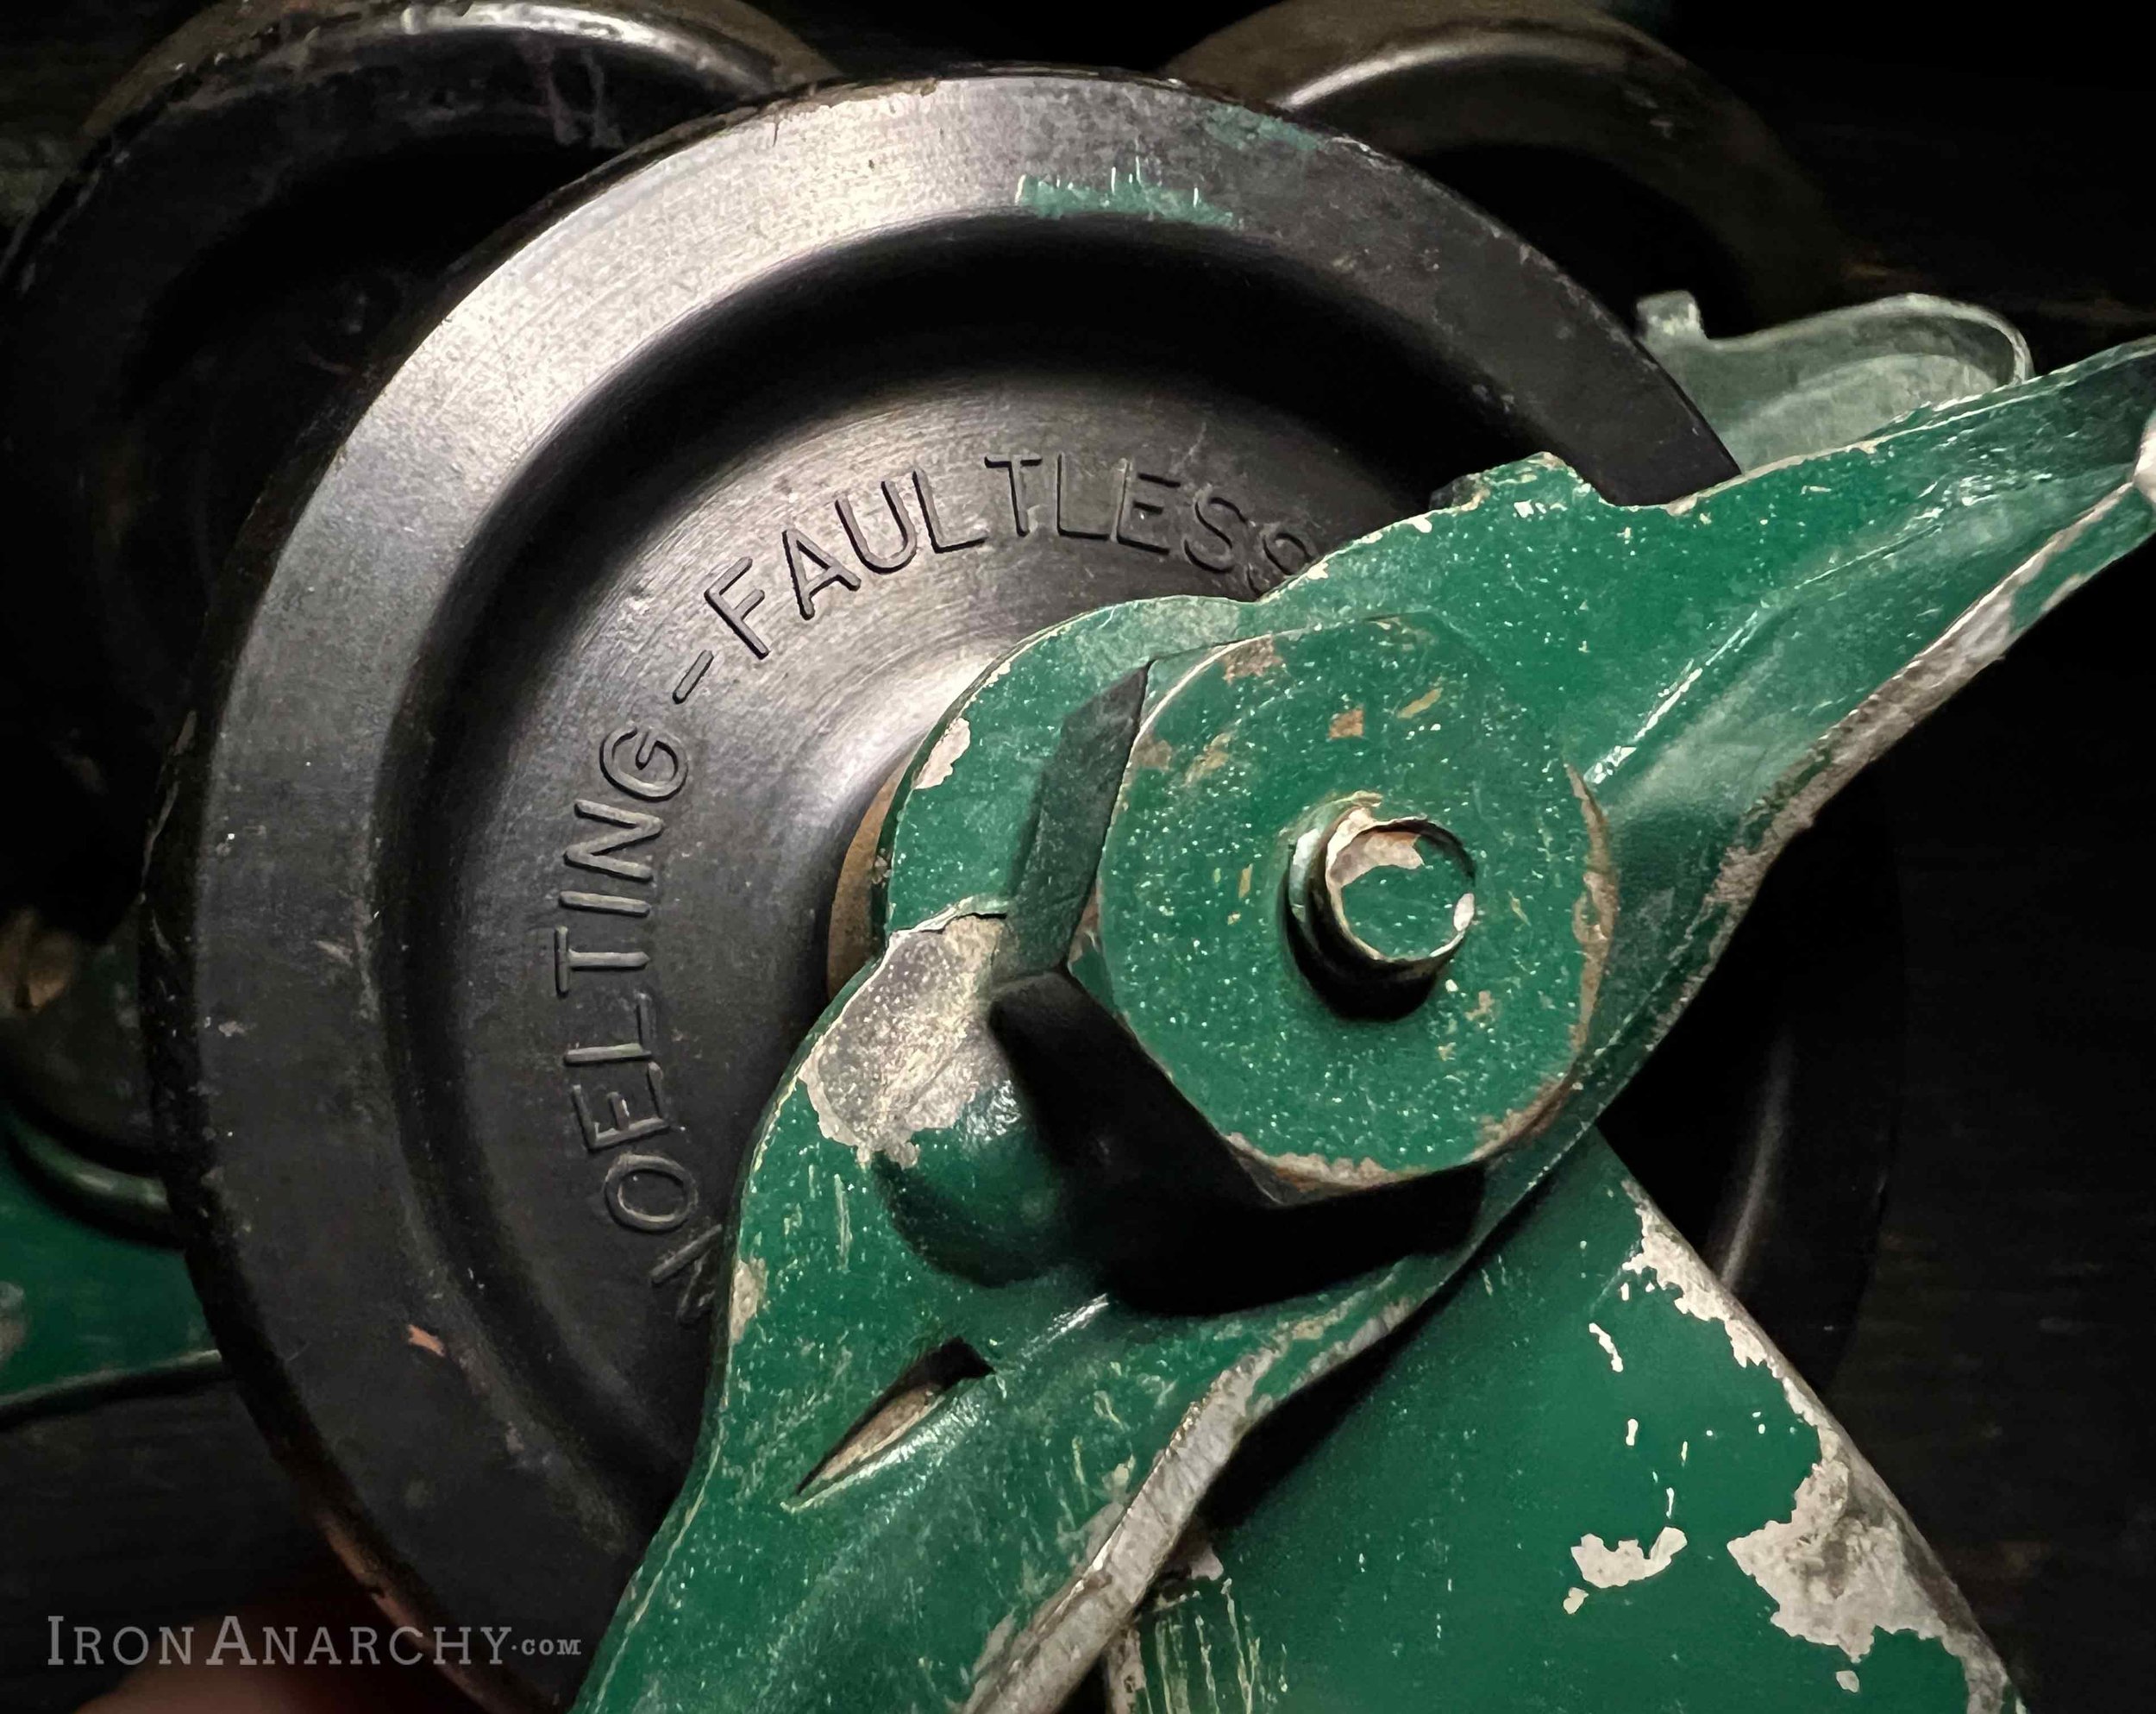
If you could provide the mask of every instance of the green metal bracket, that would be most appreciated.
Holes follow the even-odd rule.
[[[1582,1302],[1619,1301],[1588,1334],[1613,1380],[1637,1334],[1668,1426],[1758,1409],[1763,1444],[1698,1490],[1695,1555],[1625,1514],[1631,1466],[1614,1466],[1607,1508],[1557,1506],[1583,1592],[1571,1631],[1504,1628],[1506,1577],[1489,1572],[1485,1685],[1536,1683],[1541,1706],[1609,1707],[1657,1661],[1650,1706],[1714,1705],[1718,1686],[1789,1679],[1792,1707],[1858,1663],[1897,1708],[2002,1706],[2004,1677],[1910,1530],[1816,1405],[1626,1197],[1624,1237],[1588,1128],[1708,970],[1776,852],[1828,795],[2079,583],[2152,532],[2145,428],[2156,405],[2156,348],[2141,346],[1907,423],[1856,446],[1773,467],[1668,507],[1613,508],[1551,459],[1527,460],[1458,487],[1450,505],[1347,548],[1258,604],[1169,600],[1111,610],[1037,637],[981,681],[933,733],[894,804],[882,850],[885,949],[812,1033],[764,1120],[739,1212],[729,1341],[693,1473],[625,1599],[580,1705],[588,1709],[1052,1709],[1111,1648],[1171,1708],[1217,1661],[1169,1607],[1155,1607],[1135,1648],[1117,1642],[1248,1430],[1285,1400],[1377,1346],[1481,1370],[1545,1360],[1558,1407],[1601,1423],[1611,1405],[1561,1278],[1494,1324],[1455,1280],[1555,1227],[1580,1246]],[[1471,926],[1445,969],[1488,960],[1479,987],[1425,969],[1411,1003],[1331,998],[1291,949],[1289,889],[1355,807],[1389,824],[1383,866],[1460,894],[1441,829],[1472,870]],[[1327,1708],[1344,1672],[1380,1706],[1454,1668],[1426,1648],[1351,1662],[1320,1641],[1282,1673],[1258,1658],[1239,1705],[1206,1679],[1213,1706]],[[1396,1519],[1501,1556],[1503,1530],[1438,1458],[1338,1512],[1337,1541],[1375,1542]],[[1291,1589],[1293,1555],[1226,1535],[1244,1589]],[[1379,940],[1409,950],[1430,900],[1372,895]],[[1659,1329],[1629,1309],[1648,1284],[1625,1242],[1682,1314]],[[1476,757],[1501,743],[1522,770],[1501,794]],[[1640,1622],[1619,1648],[1589,1647],[1616,1610]],[[1478,1069],[1443,1099],[1446,1041]],[[1310,1079],[1344,1060],[1360,1069],[1313,1102]],[[1521,1513],[1512,1553],[1546,1561]]]
[[[0,1107],[0,1422],[68,1405],[118,1385],[215,1372],[222,1364],[180,1255],[172,1248],[86,1221],[53,1199],[19,1154],[42,1152],[76,1176],[96,1170],[5,1107]],[[83,1186],[86,1197],[100,1205],[115,1197],[140,1198],[143,1193],[116,1172],[112,1180]]]
[[[1284,1203],[1363,1190],[1484,1158],[1511,1144],[1564,1093],[1582,1051],[1610,938],[1609,854],[1600,813],[1542,720],[1512,697],[1456,635],[1421,620],[1395,618],[1281,633],[1154,662],[1115,754],[1052,759],[1041,788],[1044,824],[1029,852],[996,973],[1000,1005],[1014,1027],[1086,996],[1200,1114],[1269,1200]],[[1427,1003],[1347,937],[1343,872],[1365,914],[1401,925],[1426,901],[1430,944],[1457,943],[1424,972],[1445,990]],[[1082,843],[1044,838],[1047,807],[1073,798],[1100,803],[1100,826]],[[1337,907],[1325,909],[1326,888],[1288,884],[1330,842]],[[1307,895],[1306,921],[1283,933],[1282,907],[1291,894]],[[1036,874],[1070,869],[1076,870],[1044,901]],[[1328,917],[1341,928],[1330,956],[1318,929]],[[1251,1045],[1263,1044],[1268,1075],[1251,1077]]]

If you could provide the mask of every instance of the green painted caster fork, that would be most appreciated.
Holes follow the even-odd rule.
[[[2000,1664],[1921,1538],[1829,1416],[1608,1156],[1592,1123],[1696,990],[1778,851],[1835,791],[2077,587],[2151,534],[2156,346],[2132,346],[1662,507],[1614,508],[1547,457],[1457,484],[1447,506],[1357,542],[1257,604],[1171,599],[1090,614],[1032,639],[981,681],[931,734],[885,823],[878,958],[832,1002],[768,1109],[739,1209],[728,1340],[694,1471],[622,1604],[580,1708],[1050,1711],[1096,1674],[1112,1707],[1155,1711],[1436,1708],[2016,1708]],[[1231,1459],[1253,1427],[1294,1400],[1252,1465]]]

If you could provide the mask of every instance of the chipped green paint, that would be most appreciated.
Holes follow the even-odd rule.
[[[1240,603],[1185,595],[1096,609],[1040,633],[984,675],[923,740],[922,758],[937,754],[946,732],[963,719],[970,734],[965,749],[927,786],[924,762],[911,767],[895,795],[880,838],[878,882],[871,895],[878,932],[927,924],[959,900],[969,909],[1001,915],[1009,907],[1036,784],[1068,715],[1156,656],[1233,638]]]
[[[1532,458],[1456,485],[1455,505],[1352,543],[1257,603],[1178,596],[1102,609],[1044,631],[997,666],[944,719],[968,720],[973,743],[934,791],[900,790],[884,830],[887,879],[875,902],[893,926],[923,922],[958,897],[991,911],[1007,902],[1035,778],[1070,710],[1154,657],[1311,624],[1432,610],[1465,631],[1472,600],[1495,644],[1486,651],[1507,683],[1525,659],[1572,715],[1567,752],[1588,752],[1590,785],[1632,757],[1665,696],[1710,690],[1733,663],[1699,650],[1692,625],[1728,635],[1754,623],[1784,628],[1804,609],[1827,623],[1819,653],[1830,656],[1846,630],[1835,608],[1846,589],[1894,605],[1897,583],[1917,612],[1959,614],[2017,541],[2032,555],[2099,504],[2110,510],[2096,538],[2068,544],[2068,558],[2123,551],[2143,521],[2114,497],[2133,480],[2142,423],[2156,403],[2150,345],[2142,342],[1974,401],[1917,415],[1864,443],[1759,472],[1666,507],[1611,507],[1554,459]],[[1793,685],[1758,681],[1752,707],[1807,743],[1799,671]],[[2012,604],[2013,635],[2077,575],[2071,566],[2038,569]],[[1943,590],[1921,581],[1933,568],[1956,580]],[[1796,706],[1757,709],[1795,687]],[[1912,614],[1888,614],[1906,642]]]
[[[1131,216],[1206,226],[1232,227],[1240,223],[1234,213],[1206,200],[1198,186],[1167,184],[1148,176],[1144,160],[1135,157],[1128,167],[1112,166],[1105,185],[1022,175],[1013,199],[1019,207],[1049,218],[1100,214]],[[1300,128],[1287,128],[1300,135]]]
[[[1263,600],[1247,605],[1180,597],[1074,619],[1025,645],[962,705],[974,731],[998,733],[975,777],[957,768],[937,794],[907,794],[893,815],[893,907],[924,902],[900,889],[906,844],[944,854],[925,868],[940,883],[980,899],[1009,896],[1009,858],[1031,800],[997,792],[1044,762],[1071,696],[1093,694],[1154,655],[1382,614],[1430,613],[1482,655],[1498,681],[1545,720],[1606,812],[1619,886],[1618,928],[1599,998],[1588,1104],[1606,1100],[1658,1038],[1733,931],[1771,857],[1839,785],[1987,663],[2053,603],[2151,533],[2142,432],[2156,404],[2156,346],[2147,342],[1958,406],[1923,413],[1861,444],[1769,468],[1665,507],[1615,508],[1553,458],[1532,458],[1462,485],[1458,504],[1353,543]],[[971,842],[962,851],[940,823],[962,812]]]
[[[1860,1707],[2010,1714],[2019,1707],[1999,1662],[1929,1550],[1826,1411],[1596,1141],[1576,1152],[1417,1334],[1401,1343],[1327,1433],[1319,1452],[1279,1468],[1275,1480],[1222,1495],[1218,1529],[1200,1529],[1111,1664],[1130,1714],[1326,1714],[1346,1708],[1535,1709],[1551,1714],[1660,1714],[1738,1707],[1775,1714]]]
[[[984,677],[928,744],[886,827],[883,953],[832,1005],[774,1099],[753,1154],[739,1217],[731,1339],[692,1478],[627,1595],[580,1705],[586,1709],[945,1710],[1046,1714],[1113,1641],[1243,1435],[1290,1396],[1380,1341],[1445,1288],[1568,1152],[1702,976],[1781,843],[1833,788],[1995,656],[2060,596],[2151,533],[2140,435],[2156,404],[2156,348],[2137,347],[1663,508],[1610,507],[1552,460],[1527,460],[1463,486],[1452,508],[1381,531],[1249,606],[1194,598],[1116,609],[1047,632]],[[1476,694],[1511,698],[1544,731],[1606,811],[1620,906],[1584,1058],[1539,1133],[1475,1171],[1287,1210],[1237,1202],[1213,1113],[1156,1102],[1112,1063],[1035,1052],[989,1027],[1006,937],[1040,969],[1035,895],[1068,914],[1114,807],[1096,792],[1059,805],[1040,789],[1056,750],[1112,734],[1115,687],[1163,656],[1407,615],[1455,654]],[[1977,1707],[1948,1598],[1866,1647],[1807,1563],[1848,1546],[1838,1519],[1877,1524],[1877,1497],[1827,1455],[1831,1427],[1796,1403],[1779,1460],[1747,1466],[1683,1546],[1612,1508],[1575,1523],[1590,1590],[1568,1618],[1592,1627],[1695,1576],[1714,1529],[1755,1545],[1720,1583],[1727,1661],[1814,1672],[1823,1635],[1896,1708]],[[1418,1337],[1477,1373],[1505,1376],[1510,1327],[1453,1340],[1464,1290]],[[1257,1033],[1244,1046],[1249,1083],[1278,1092],[1307,1066]],[[1614,1309],[1584,1334],[1613,1378],[1634,1327]],[[1193,980],[1178,1001],[1233,1024],[1239,996]],[[1747,1411],[1782,1388],[1768,1365],[1733,1366]],[[1403,1144],[1445,1133],[1413,1103],[1397,1115]],[[1358,789],[1350,746],[1332,743],[1342,798]],[[1036,826],[1068,851],[1047,866],[1025,857]],[[1589,1663],[1569,1706],[1608,1706]]]
[[[1205,129],[1219,141],[1236,148],[1269,144],[1283,144],[1303,154],[1313,152],[1325,142],[1325,134],[1316,129],[1256,108],[1240,106],[1226,100],[1210,104],[1202,119]]]
[[[62,1209],[31,1181],[5,1142],[9,1133],[17,1146],[35,1134],[21,1116],[0,1107],[0,1420],[66,1405],[75,1397],[147,1377],[214,1369],[220,1360],[180,1255],[167,1246],[104,1229]]]

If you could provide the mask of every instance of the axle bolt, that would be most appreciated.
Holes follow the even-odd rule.
[[[1415,995],[1432,983],[1463,943],[1475,917],[1474,862],[1457,836],[1434,820],[1417,816],[1381,818],[1359,803],[1299,844],[1288,876],[1290,918],[1323,985],[1374,998]]]

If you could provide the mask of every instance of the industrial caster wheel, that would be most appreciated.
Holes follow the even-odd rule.
[[[1594,1133],[1595,1121],[1695,996],[1770,869],[1826,801],[2091,579],[2156,537],[2156,340],[1839,436],[1670,505],[1614,505],[1557,460],[1532,456],[1451,485],[1436,507],[1351,543],[1254,603],[1146,600],[1077,616],[1020,644],[948,708],[908,762],[881,835],[881,951],[800,1043],[761,1119],[733,1225],[729,1332],[693,1471],[624,1598],[580,1701],[585,1714],[686,1706],[774,1714],[849,1706],[1050,1714],[1092,1677],[1118,1710],[1737,1707],[2011,1714],[2021,1703],[1938,1558],[1831,1414]]]
[[[155,1070],[173,1186],[219,1339],[267,1427],[310,1477],[348,1556],[402,1611],[593,1640],[688,1463],[729,1279],[727,1208],[759,1110],[825,999],[830,903],[844,854],[879,793],[943,708],[1006,648],[1073,613],[1150,594],[1256,596],[1492,459],[1550,448],[1618,499],[1670,499],[1733,472],[1689,402],[1590,298],[1475,209],[1370,151],[1168,85],[1091,76],[1011,74],[810,96],[681,142],[551,209],[547,223],[429,319],[324,461],[251,532],[254,610],[222,634],[154,861],[145,934]],[[514,1694],[563,1698],[588,1657],[519,1662]]]
[[[831,995],[893,967],[887,938],[1025,915],[1022,891],[956,893],[935,927],[892,915],[941,884],[915,818],[953,781],[1031,766],[1003,717],[943,715],[1029,634],[1159,595],[1202,634],[1217,607],[1305,589],[1300,574],[1397,518],[1477,505],[1471,474],[1538,450],[1557,453],[1608,501],[1651,508],[1732,479],[1736,468],[1687,398],[1588,294],[1459,198],[1363,150],[1244,108],[1139,79],[1031,73],[820,93],[686,135],[564,193],[462,270],[440,246],[398,279],[398,333],[372,359],[384,317],[347,317],[348,355],[298,386],[287,347],[328,337],[249,311],[239,350],[206,340],[183,374],[92,456],[90,511],[134,522],[96,549],[113,684],[145,661],[141,706],[51,725],[105,758],[116,823],[147,806],[147,757],[177,744],[147,917],[162,1118],[179,1209],[222,1350],[360,1576],[398,1613],[580,1643],[473,1679],[492,1702],[558,1705],[574,1691],[612,1605],[690,1464],[717,1340],[739,1340],[778,1290],[730,1215],[766,1105]],[[1789,977],[1824,922],[1865,928],[1889,907],[1836,844],[1812,841],[1713,986],[1608,1120],[1629,1161],[1813,1372],[1829,1366],[1862,1266],[1890,1120],[1892,984],[1851,978],[1879,936],[1852,933],[1836,986]],[[818,1504],[1009,1354],[987,1338],[935,1343],[805,1469],[792,1497]],[[1208,1539],[1192,1537],[1155,1603],[1100,1633],[1112,1698],[1166,1697],[1202,1645]],[[902,1029],[809,1101],[872,1177],[879,1058],[916,1063]],[[1051,1704],[1015,1610],[974,1665],[1009,1709]],[[607,1657],[694,1674],[635,1634],[696,1514],[670,1523]],[[972,1227],[923,1240],[1007,1284],[1031,1263]],[[335,407],[224,560],[279,447],[324,398]],[[1207,1514],[1230,1555],[1266,1555],[1231,1528],[1275,1502],[1244,1483]],[[1378,1384],[1299,1404],[1305,1449]],[[1844,1115],[1831,1161],[1795,1152],[1829,1103]],[[185,709],[177,686],[213,605],[207,675]],[[899,1223],[909,1244],[950,1214],[939,1183]],[[778,45],[762,87],[814,73],[813,58]],[[969,860],[1012,831],[990,816],[947,849]],[[1652,1577],[1679,1552],[1658,1538],[1633,1554]],[[1744,235],[1698,219],[1729,263]],[[1118,617],[1081,634],[1117,653]],[[979,1114],[984,1150],[1012,1117]]]

